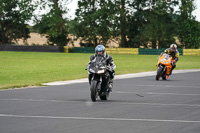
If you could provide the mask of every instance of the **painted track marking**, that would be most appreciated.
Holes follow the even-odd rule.
[[[102,120],[117,121],[137,121],[152,122],[168,122],[183,123],[200,123],[200,121],[184,120],[170,120],[154,119],[133,119],[129,118],[131,119],[125,118],[103,118],[87,117],[68,117],[52,116],[39,116],[23,115],[18,115],[4,114],[0,114],[0,117],[7,117],[22,118],[37,118],[52,119],[66,119],[81,120]]]
[[[190,94],[176,93],[161,93],[147,92],[126,92],[120,91],[116,91],[112,93],[126,94],[141,94],[154,95],[173,95],[186,96],[200,96],[200,94]]]
[[[79,101],[73,100],[75,101],[71,100],[73,101],[56,100],[40,99],[0,99],[0,101],[24,101],[39,102],[52,102],[67,103],[73,102],[74,103],[86,103],[86,105],[89,105],[91,106],[95,103],[91,101],[90,100],[86,101]],[[158,106],[179,106],[194,107],[200,107],[200,104],[174,104],[158,103],[142,103],[126,102],[119,102],[111,101],[113,102],[108,102],[106,103],[112,104],[116,104],[131,105],[143,105]],[[105,102],[97,102],[94,104],[103,103],[105,104]]]

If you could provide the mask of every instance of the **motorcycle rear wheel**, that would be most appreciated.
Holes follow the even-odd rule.
[[[165,75],[161,78],[164,80],[166,80],[166,75]]]
[[[107,100],[109,96],[109,94],[112,90],[113,86],[113,82],[109,81],[109,83],[107,91],[106,90],[105,95],[101,96],[102,95],[99,96],[101,100]]]
[[[109,96],[109,92],[106,92],[106,94],[102,96],[99,96],[101,100],[107,100]]]

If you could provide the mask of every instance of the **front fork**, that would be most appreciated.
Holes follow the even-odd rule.
[[[102,76],[97,74],[93,74],[92,77],[91,82],[96,81],[97,83],[96,88],[97,86],[97,92],[99,93],[101,89],[102,77]]]
[[[164,76],[166,70],[166,66],[163,66],[159,64],[158,67],[158,68],[162,69],[161,74],[161,76]]]
[[[108,82],[106,83],[102,83],[103,79],[102,80],[102,75],[94,74],[93,75],[91,82],[95,80],[96,82],[97,80],[97,91],[100,93],[105,91],[110,92],[112,91],[113,86],[113,82],[111,81],[109,76],[106,77],[109,78]],[[103,87],[105,88],[102,88]]]

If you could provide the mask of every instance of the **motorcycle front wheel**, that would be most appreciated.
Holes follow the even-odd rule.
[[[91,99],[94,103],[96,100],[98,95],[97,88],[97,84],[98,82],[94,80],[91,82],[91,89],[90,87],[91,93]]]
[[[156,80],[159,80],[162,74],[162,68],[160,67],[158,67],[156,78]]]

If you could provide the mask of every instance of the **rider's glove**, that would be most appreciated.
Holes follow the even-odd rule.
[[[88,70],[89,70],[90,64],[88,64],[86,68]]]
[[[112,70],[111,66],[107,66],[106,68],[107,70],[112,72]]]
[[[177,62],[174,60],[172,60],[171,63],[173,65]]]
[[[176,63],[176,61],[174,60],[171,61],[174,63]]]

